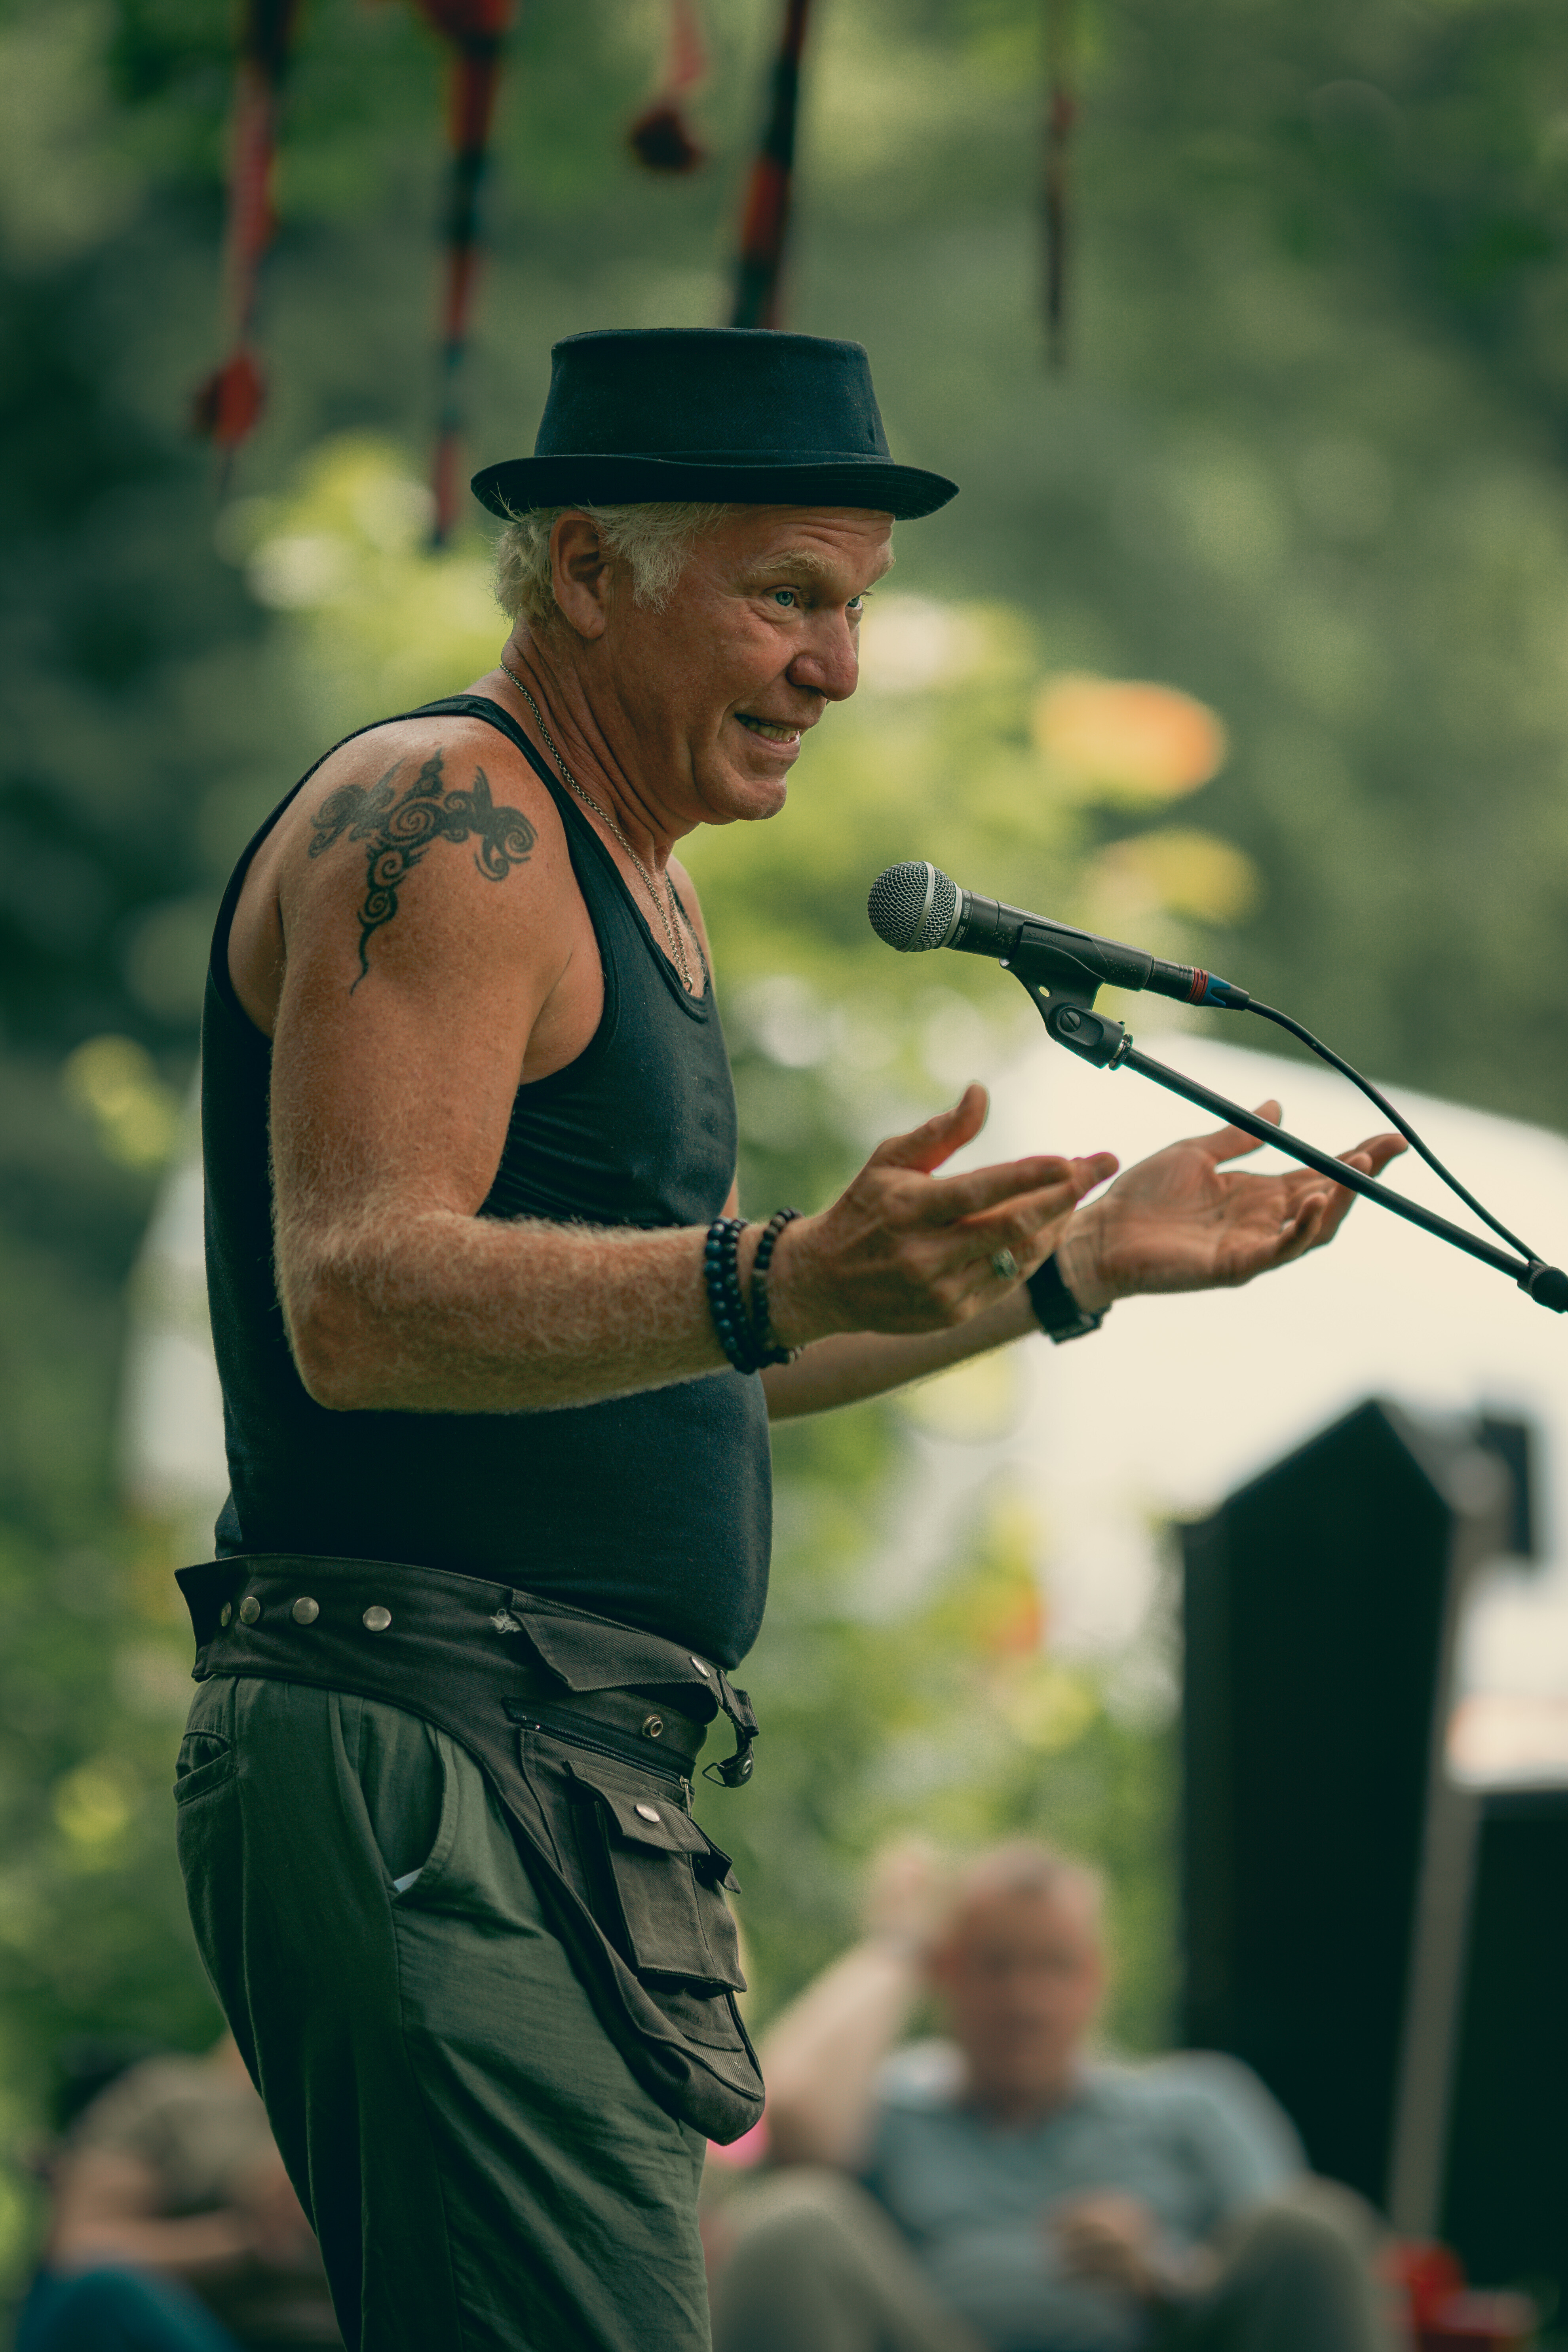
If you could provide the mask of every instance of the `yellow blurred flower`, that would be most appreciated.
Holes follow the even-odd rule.
[[[1231,925],[1247,919],[1260,902],[1262,884],[1253,862],[1234,845],[1204,831],[1189,828],[1164,828],[1109,845],[1095,860],[1089,876],[1089,892],[1096,919],[1107,928],[1134,924],[1162,911],[1197,922]]]
[[[60,1076],[67,1097],[92,1118],[102,1150],[123,1166],[139,1169],[162,1166],[170,1157],[177,1137],[181,1113],[180,1097],[164,1083],[146,1049],[131,1038],[110,1034],[84,1042],[67,1057]]]
[[[998,1695],[999,1710],[1017,1738],[1027,1746],[1045,1753],[1059,1753],[1073,1746],[1094,1721],[1100,1705],[1091,1683],[1046,1658],[1035,1658],[1019,1666]]]
[[[115,1758],[100,1758],[79,1764],[56,1785],[53,1807],[58,1825],[74,1844],[89,1848],[103,1847],[118,1837],[129,1824],[140,1801],[140,1790],[125,1765]]]

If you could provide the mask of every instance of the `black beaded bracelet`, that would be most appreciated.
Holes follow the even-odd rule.
[[[735,1370],[749,1374],[761,1369],[740,1286],[738,1269],[738,1241],[745,1223],[742,1218],[721,1216],[711,1223],[705,1240],[703,1271],[710,1309],[720,1342]]]
[[[778,1343],[772,1328],[768,1295],[769,1270],[775,1245],[784,1227],[801,1213],[791,1207],[777,1212],[769,1222],[761,1237],[752,1267],[751,1287],[751,1323],[753,1346],[763,1366],[791,1362],[801,1350],[783,1348]]]

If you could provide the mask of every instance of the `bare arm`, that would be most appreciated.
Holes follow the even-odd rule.
[[[901,1388],[1040,1330],[1026,1292],[1019,1287],[959,1326],[911,1336],[864,1333],[835,1335],[818,1342],[790,1365],[772,1367],[762,1375],[772,1420],[780,1421],[812,1414]]]
[[[563,1006],[583,984],[584,917],[558,821],[536,780],[498,766],[495,792],[460,742],[444,769],[443,786],[483,803],[500,851],[488,866],[468,845],[437,834],[367,940],[363,837],[384,787],[395,803],[402,770],[373,784],[357,770],[316,805],[310,852],[299,845],[279,885],[285,960],[274,1034],[272,1128],[279,1293],[300,1375],[316,1401],[339,1409],[514,1411],[574,1404],[704,1376],[725,1367],[701,1282],[702,1229],[624,1234],[481,1218],[518,1082],[572,1058],[558,1049]],[[774,1272],[775,1319],[794,1344],[848,1330],[942,1333],[966,1324],[998,1295],[990,1258],[1004,1247],[1029,1265],[1051,1249],[1078,1200],[1114,1167],[1108,1157],[1076,1162],[1047,1155],[946,1180],[933,1171],[980,1127],[985,1097],[973,1087],[955,1109],[881,1147],[838,1203],[792,1229]]]
[[[927,1982],[927,1955],[943,1890],[936,1855],[922,1842],[910,1838],[885,1851],[875,1864],[867,1907],[868,1934],[815,1980],[772,2024],[759,2049],[766,2087],[769,2154],[781,2163],[817,2163],[855,2169],[868,2151],[877,2075],[882,2061],[902,2035]]]
[[[777,2019],[758,2053],[767,2090],[768,2152],[781,2163],[816,2163],[855,2170],[866,2156],[877,2069],[904,2032],[924,1984],[920,1961],[900,1942],[871,1939],[853,1947]]]

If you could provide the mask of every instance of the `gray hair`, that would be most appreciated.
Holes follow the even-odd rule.
[[[496,598],[512,621],[522,619],[537,629],[549,628],[557,614],[550,555],[553,525],[564,515],[582,513],[596,526],[605,551],[628,571],[635,600],[658,611],[666,604],[695,542],[734,509],[730,504],[662,501],[604,506],[562,506],[538,509],[515,516],[504,528],[496,547]]]
[[[950,1935],[958,1933],[972,1909],[997,1896],[1036,1895],[1050,1898],[1078,1898],[1097,1931],[1102,1924],[1107,1886],[1102,1872],[1043,1842],[1023,1836],[1005,1842],[976,1855],[958,1874],[950,1917]]]

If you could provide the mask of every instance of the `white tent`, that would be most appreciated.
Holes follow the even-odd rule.
[[[1529,1572],[1500,1566],[1479,1589],[1463,1649],[1462,1686],[1487,1703],[1467,1709],[1465,1769],[1483,1778],[1568,1771],[1568,1526],[1563,1488],[1568,1456],[1568,1320],[1537,1307],[1505,1277],[1369,1203],[1358,1203],[1331,1247],[1238,1292],[1123,1302],[1089,1339],[1016,1351],[1019,1393],[1009,1423],[979,1444],[940,1433],[947,1418],[933,1383],[923,1492],[908,1497],[911,1558],[934,1558],[980,1487],[1003,1475],[1033,1502],[1042,1528],[1056,1643],[1068,1653],[1113,1654],[1136,1638],[1154,1589],[1162,1523],[1207,1510],[1240,1483],[1367,1396],[1383,1395],[1426,1415],[1472,1414],[1484,1407],[1525,1418],[1536,1429],[1542,1561]],[[1044,1038],[993,1081],[993,1117],[972,1161],[1046,1150],[1116,1151],[1124,1165],[1215,1123],[1135,1074],[1091,1069]],[[1568,1143],[1546,1131],[1453,1105],[1401,1093],[1401,1108],[1472,1191],[1549,1259],[1568,1257]],[[1149,1051],[1249,1108],[1273,1096],[1295,1133],[1337,1152],[1385,1125],[1374,1108],[1336,1075],[1181,1032],[1148,1039]],[[1474,1221],[1411,1152],[1395,1163],[1387,1181],[1461,1224]],[[963,1423],[961,1373],[948,1376]],[[1237,1165],[1283,1164],[1272,1151]]]

